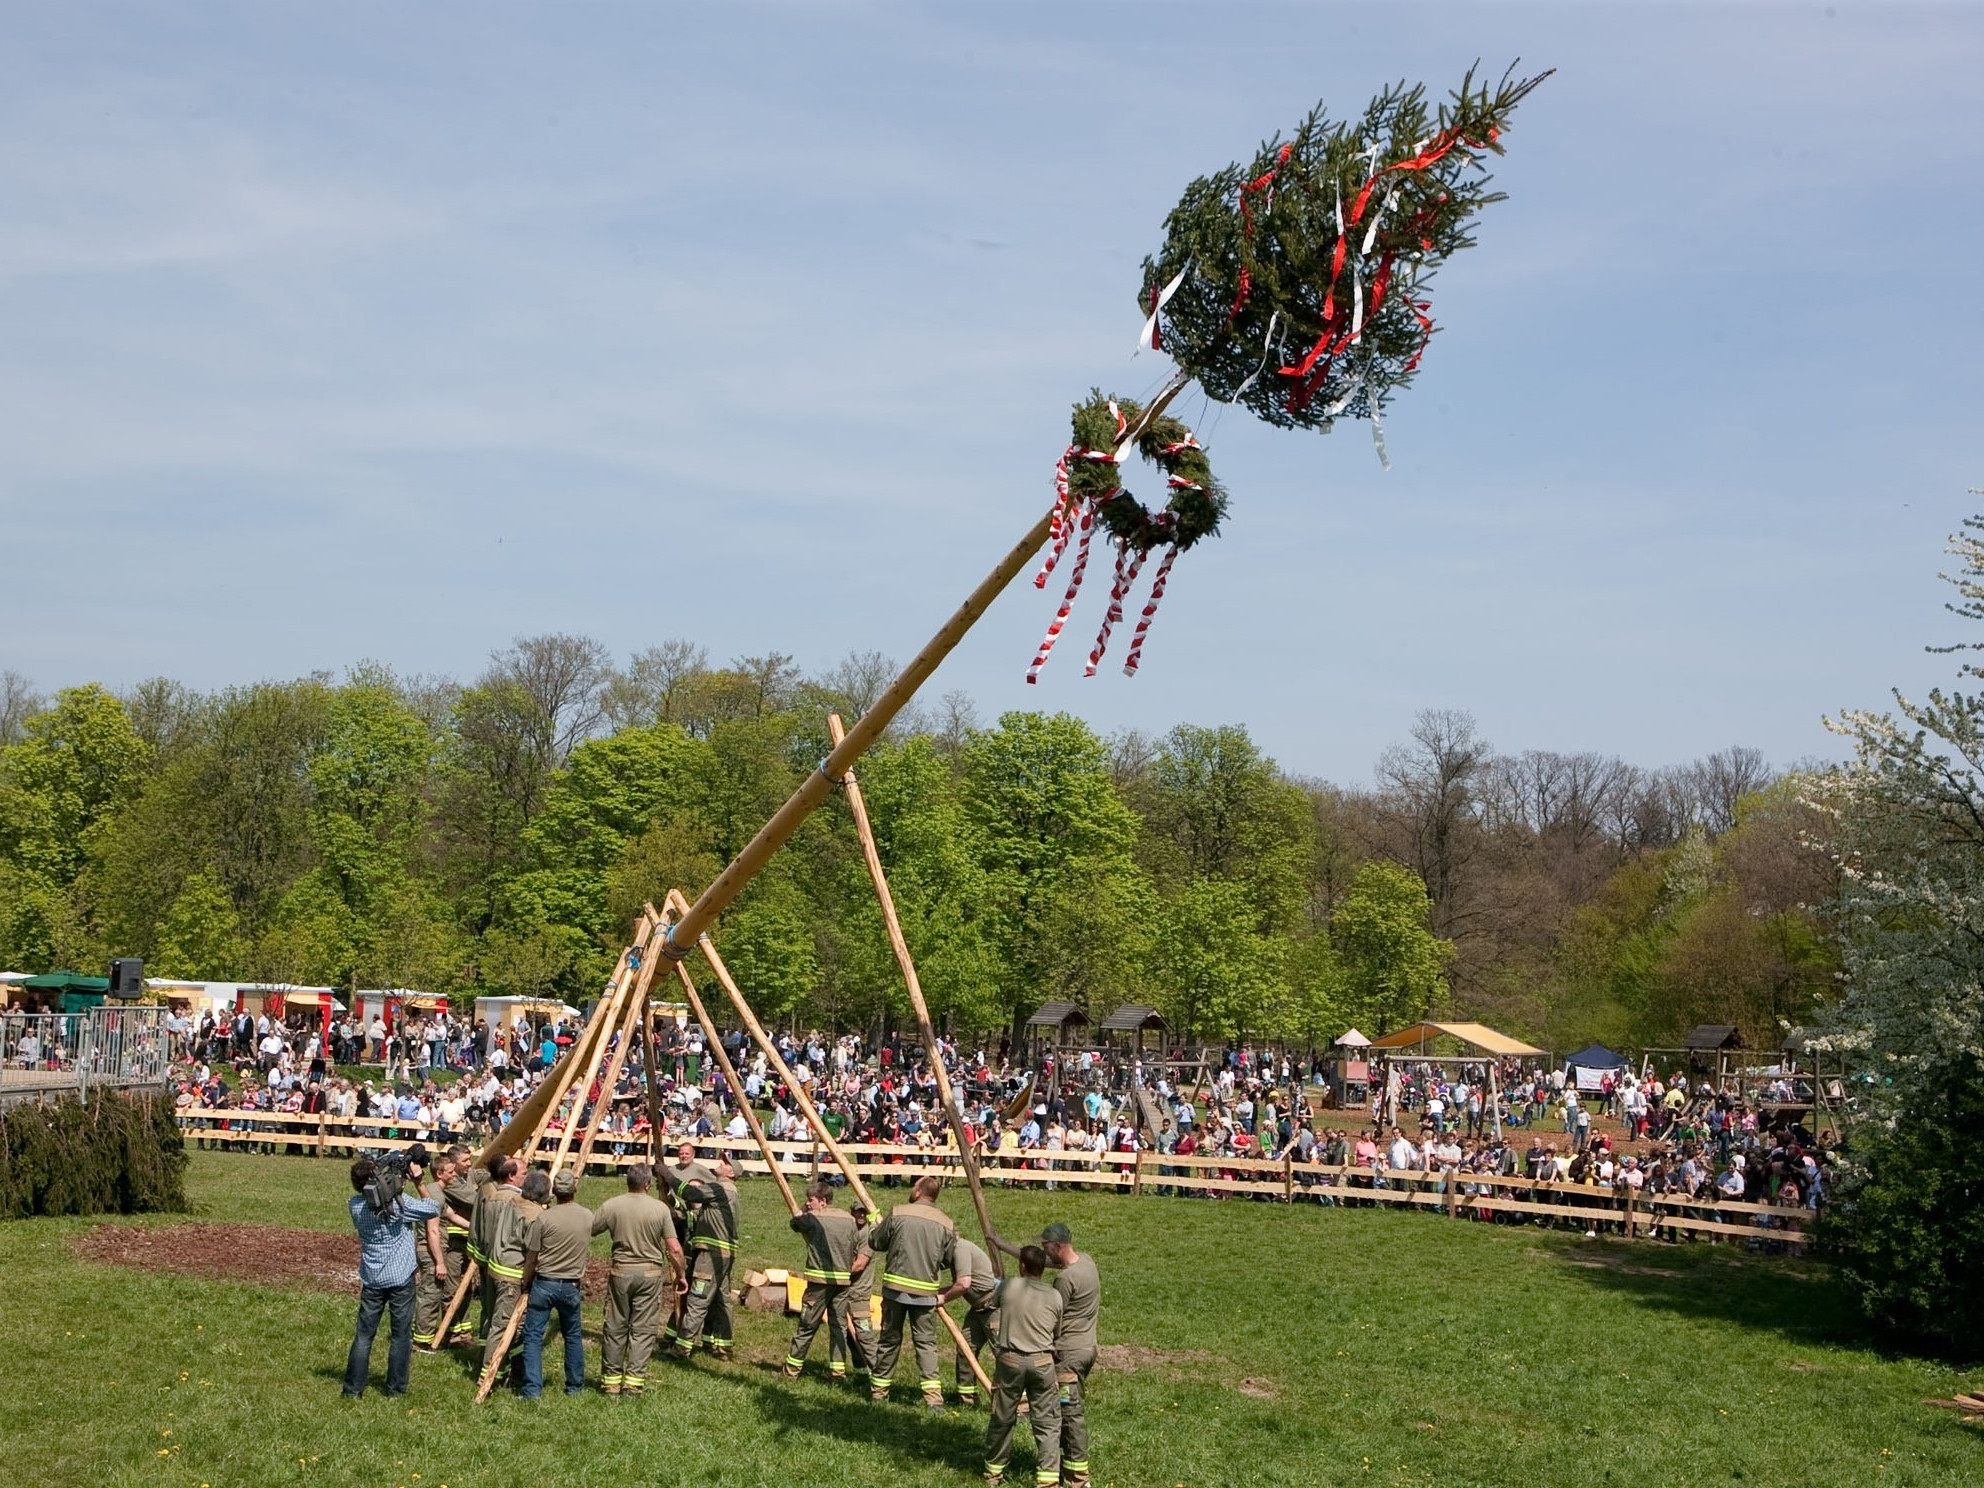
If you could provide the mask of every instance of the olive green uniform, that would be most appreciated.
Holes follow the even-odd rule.
[[[478,1205],[472,1243],[479,1240],[482,1253],[481,1268],[483,1276],[481,1326],[484,1342],[482,1369],[485,1374],[495,1360],[495,1352],[520,1302],[524,1257],[524,1230],[529,1220],[543,1210],[541,1205],[523,1198],[517,1189],[505,1186],[493,1188]],[[519,1340],[512,1339],[512,1352],[520,1347]]]
[[[693,1209],[688,1248],[692,1251],[688,1291],[680,1324],[671,1331],[671,1341],[684,1350],[692,1350],[700,1339],[716,1351],[728,1351],[733,1341],[728,1282],[737,1239],[737,1191],[733,1183],[712,1176],[684,1184],[685,1195]]]
[[[1089,1474],[1089,1436],[1085,1415],[1085,1386],[1097,1355],[1100,1296],[1099,1273],[1091,1256],[1078,1253],[1068,1267],[1059,1271],[1053,1284],[1064,1300],[1064,1312],[1056,1349],[1061,1429],[1061,1464],[1070,1477],[1080,1481]]]
[[[452,1295],[452,1287],[458,1272],[446,1275],[436,1269],[435,1259],[429,1244],[428,1224],[424,1221],[415,1232],[416,1280],[415,1318],[412,1339],[414,1345],[430,1348],[439,1347],[439,1324]],[[447,1253],[444,1238],[442,1253],[445,1259]],[[421,1196],[428,1196],[423,1184]],[[440,1221],[434,1222],[438,1230]]]
[[[602,1338],[602,1386],[609,1391],[638,1392],[644,1388],[645,1374],[658,1340],[663,1306],[671,1275],[669,1247],[676,1238],[674,1219],[666,1204],[646,1192],[629,1192],[607,1199],[593,1217],[592,1232],[610,1235],[612,1250]]]
[[[919,1383],[926,1400],[935,1403],[942,1400],[935,1312],[938,1294],[943,1290],[942,1273],[953,1265],[956,1239],[953,1221],[941,1209],[917,1201],[897,1206],[876,1228],[869,1241],[873,1251],[886,1253],[882,1276],[883,1320],[873,1362],[872,1390],[884,1397],[891,1385],[905,1324],[910,1331],[919,1370]]]
[[[869,1229],[861,1224],[857,1232],[851,1267],[853,1277],[843,1297],[847,1328],[847,1340],[854,1376],[858,1379],[871,1379],[877,1342],[873,1311],[874,1284],[878,1271],[869,1242]]]
[[[998,1280],[988,1254],[973,1241],[961,1235],[955,1239],[955,1252],[952,1270],[954,1280],[969,1276],[970,1286],[964,1297],[969,1306],[961,1328],[975,1358],[994,1340],[997,1317],[996,1287]],[[961,1402],[974,1405],[978,1395],[977,1380],[967,1356],[960,1351],[956,1361],[956,1385]]]
[[[1027,1399],[1036,1453],[1036,1488],[1057,1484],[1060,1480],[1062,1424],[1056,1381],[1055,1345],[1065,1325],[1065,1304],[1060,1291],[1034,1278],[1016,1277],[997,1282],[994,1295],[996,1324],[991,1414],[987,1429],[985,1465],[988,1478],[999,1479],[1009,1462],[1020,1398]]]
[[[471,1259],[469,1245],[473,1215],[479,1190],[487,1180],[487,1170],[473,1169],[451,1180],[442,1187],[443,1211],[441,1218],[445,1251],[449,1262],[450,1282],[448,1300],[452,1300],[453,1288],[461,1283]],[[448,1340],[435,1339],[435,1344],[468,1342],[474,1336],[474,1325],[465,1304],[451,1325]]]
[[[845,1378],[848,1370],[846,1295],[853,1278],[852,1267],[859,1231],[853,1216],[845,1211],[829,1209],[792,1216],[789,1227],[805,1239],[807,1251],[803,1274],[805,1281],[800,1320],[784,1364],[793,1371],[801,1369],[824,1318],[828,1326],[830,1371],[835,1379]]]

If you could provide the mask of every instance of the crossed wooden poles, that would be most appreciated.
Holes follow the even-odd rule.
[[[650,1029],[650,989],[657,966],[667,959],[705,1039],[711,1058],[722,1074],[791,1215],[801,1209],[685,963],[689,943],[683,931],[695,910],[678,890],[668,893],[663,912],[647,904],[638,922],[634,943],[623,952],[600,1006],[580,1037],[482,1154],[482,1163],[511,1152],[547,1160],[552,1174],[568,1164],[582,1173],[634,1042],[640,1040],[653,1160],[662,1163],[663,1128]],[[977,1158],[955,1098],[921,986],[903,934],[860,789],[851,769],[843,769],[836,781],[847,797],[896,959],[904,978],[925,1050],[996,1273],[1004,1273],[984,1197]],[[816,1153],[824,1148],[867,1213],[880,1214],[852,1161],[767,1033],[704,930],[693,941],[751,1039],[783,1082],[815,1135]],[[513,1313],[478,1383],[477,1401],[488,1398],[524,1315],[521,1302]],[[938,1307],[938,1315],[984,1390],[992,1387],[970,1344],[949,1311]],[[477,1275],[471,1261],[452,1297],[437,1336],[445,1336]],[[838,756],[849,738],[837,713],[828,723]],[[557,1116],[568,1096],[571,1110],[561,1123]]]

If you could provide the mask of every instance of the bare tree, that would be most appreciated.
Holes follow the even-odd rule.
[[[1735,825],[1739,801],[1769,785],[1774,776],[1760,750],[1745,746],[1735,746],[1711,754],[1689,766],[1703,824],[1711,834],[1721,834]]]
[[[939,701],[933,733],[939,747],[954,765],[960,760],[971,735],[977,731],[980,725],[975,703],[967,693],[957,688],[943,694]]]
[[[748,656],[733,658],[730,668],[747,683],[751,702],[751,716],[760,717],[785,710],[793,699],[800,681],[800,674],[792,655],[774,651],[764,656]]]
[[[520,638],[506,651],[492,653],[492,665],[481,685],[514,688],[528,701],[530,751],[540,769],[548,771],[562,765],[572,749],[596,729],[602,718],[601,692],[607,676],[609,653],[601,643],[589,637],[555,634]]]
[[[899,669],[896,663],[882,652],[870,650],[863,652],[851,652],[820,678],[819,685],[831,695],[849,723],[866,712],[895,678]]]
[[[679,722],[689,684],[709,671],[706,648],[687,639],[670,639],[635,653],[626,670],[610,672],[600,696],[606,721],[615,729],[664,722]]]
[[[212,711],[208,700],[175,680],[158,676],[139,682],[122,697],[135,732],[150,748],[155,761],[165,762],[184,745],[197,739]]]
[[[24,735],[27,719],[45,708],[45,698],[34,689],[28,678],[13,670],[0,671],[0,747],[17,741]]]
[[[1433,905],[1433,928],[1437,934],[1453,939],[1465,918],[1463,895],[1469,868],[1481,845],[1479,787],[1492,750],[1479,736],[1472,716],[1461,710],[1424,710],[1414,719],[1410,744],[1390,747],[1381,757],[1377,771],[1381,789],[1389,798],[1404,830],[1403,857],[1423,878]]]

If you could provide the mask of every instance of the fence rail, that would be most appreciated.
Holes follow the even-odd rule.
[[[1509,1176],[1303,1163],[1285,1159],[1208,1157],[1147,1152],[1049,1155],[1032,1150],[1022,1158],[1001,1154],[980,1158],[980,1177],[995,1186],[1097,1189],[1141,1195],[1245,1197],[1258,1200],[1430,1209],[1458,1218],[1505,1215],[1615,1227],[1627,1237],[1701,1237],[1766,1241],[1795,1248],[1809,1243],[1810,1209],[1735,1201],[1648,1195],[1638,1191]],[[420,1129],[391,1118],[313,1116],[189,1107],[178,1114],[188,1139],[205,1146],[329,1155],[408,1148],[423,1139],[430,1145],[456,1140],[477,1147],[479,1135]],[[952,1149],[855,1142],[841,1145],[864,1180],[931,1175],[963,1181],[965,1174]],[[651,1157],[647,1137],[601,1133],[591,1155],[588,1170],[610,1172]],[[754,1141],[712,1136],[694,1140],[699,1153],[726,1153],[742,1174],[766,1175],[770,1171]],[[810,1141],[771,1141],[780,1171],[801,1180],[821,1164],[821,1151]]]

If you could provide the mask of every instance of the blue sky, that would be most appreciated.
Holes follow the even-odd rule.
[[[1193,392],[1181,401],[1234,497],[1226,535],[1181,560],[1138,679],[1079,676],[1104,586],[1096,585],[1039,688],[1021,681],[1051,601],[1024,583],[1001,602],[931,685],[969,690],[983,709],[1067,707],[1105,729],[1238,720],[1290,769],[1355,782],[1423,706],[1469,708],[1497,746],[1608,750],[1652,766],[1743,741],[1784,762],[1829,751],[1820,716],[1945,674],[1920,644],[1953,634],[1935,580],[1943,537],[1979,502],[1983,227],[1984,6],[1114,5],[30,5],[15,0],[0,57],[0,663],[51,685],[167,674],[204,687],[379,659],[407,672],[471,674],[514,634],[590,632],[621,654],[681,634],[724,656],[782,648],[817,668],[860,648],[906,657],[1045,505],[1070,403],[1097,384],[1135,397],[1162,379],[1164,363],[1134,350],[1139,265],[1182,187],[1325,100],[1342,113],[1400,75],[1444,88],[1476,58],[1559,70],[1520,110],[1497,179],[1510,195],[1434,285],[1441,335],[1388,418],[1389,474],[1358,423],[1327,436],[1272,430]]]

